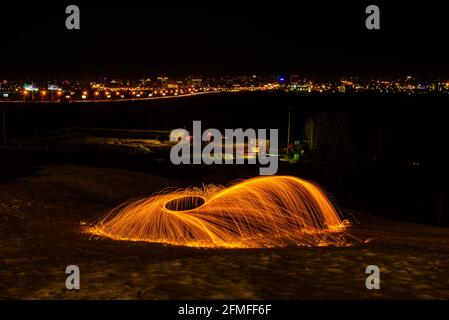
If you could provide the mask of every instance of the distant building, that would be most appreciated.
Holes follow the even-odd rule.
[[[169,88],[168,87],[168,79],[169,81],[168,77],[160,76],[161,77],[157,77],[157,87],[163,89]]]
[[[203,79],[199,77],[189,76],[186,80],[186,85],[189,87],[198,88],[202,87],[203,83]]]
[[[345,93],[346,91],[346,87],[344,85],[340,85],[339,87],[338,85],[338,91],[341,93]]]
[[[150,87],[152,84],[152,82],[150,78],[146,78],[148,79],[141,79],[140,82],[141,86],[146,87]]]
[[[294,85],[298,86],[300,84],[301,80],[299,76],[300,75],[292,75],[290,78],[290,85]]]

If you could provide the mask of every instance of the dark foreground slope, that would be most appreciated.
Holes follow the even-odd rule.
[[[46,166],[35,175],[0,185],[0,298],[119,299],[141,298],[145,299],[260,298],[314,299],[343,298],[361,299],[370,298],[424,298],[449,298],[449,229],[395,222],[358,214],[346,214],[352,219],[354,226],[351,233],[365,242],[355,242],[349,247],[289,248],[246,250],[225,250],[185,248],[146,243],[112,241],[108,239],[96,239],[79,231],[81,222],[132,197],[148,195],[167,186],[183,187],[180,183],[166,178],[114,169],[103,169],[84,166]],[[81,290],[71,292],[65,288],[65,267],[72,264],[79,265],[81,272]],[[365,288],[365,267],[372,264],[379,265],[381,272],[381,290],[370,291]]]

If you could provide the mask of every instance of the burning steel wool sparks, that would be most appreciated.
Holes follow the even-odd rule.
[[[87,231],[92,234],[104,236],[118,240],[144,241],[196,247],[259,248],[292,245],[320,246],[325,245],[344,245],[344,232],[349,223],[341,218],[338,212],[324,192],[314,183],[291,176],[271,176],[254,178],[236,184],[228,188],[212,185],[202,188],[191,188],[162,193],[119,206],[93,222]]]

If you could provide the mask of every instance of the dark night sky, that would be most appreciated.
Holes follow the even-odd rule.
[[[92,78],[100,76],[129,77],[143,77],[164,74],[171,76],[184,76],[189,74],[214,75],[249,73],[267,74],[282,73],[324,78],[352,75],[366,76],[415,74],[425,76],[449,78],[449,53],[448,46],[449,14],[443,7],[443,2],[427,1],[415,4],[405,1],[394,1],[395,5],[376,2],[381,12],[381,31],[369,31],[365,29],[365,7],[372,2],[331,1],[333,4],[318,3],[305,5],[296,0],[295,5],[280,1],[261,3],[223,2],[219,4],[177,4],[173,2],[155,5],[152,1],[82,2],[76,1],[60,1],[55,4],[35,2],[31,4],[22,3],[2,5],[0,17],[2,34],[2,46],[0,56],[0,78]],[[65,7],[70,4],[78,4],[81,11],[81,30],[65,30]]]

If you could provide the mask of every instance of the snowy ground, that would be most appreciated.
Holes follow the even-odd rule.
[[[409,298],[418,299],[441,298],[449,299],[449,229],[389,221],[361,214],[347,214],[354,226],[350,232],[363,242],[355,241],[350,247],[288,248],[248,250],[198,249],[132,242],[123,242],[94,238],[81,232],[80,223],[133,197],[147,196],[168,186],[184,187],[177,182],[155,176],[113,169],[103,169],[79,166],[53,166],[42,168],[38,173],[0,186],[0,298],[36,299],[216,299],[348,299],[392,299]],[[72,264],[79,265],[81,272],[81,290],[70,291],[65,288],[65,267]],[[370,291],[365,288],[365,267],[372,264],[380,266],[381,275],[381,289]]]

